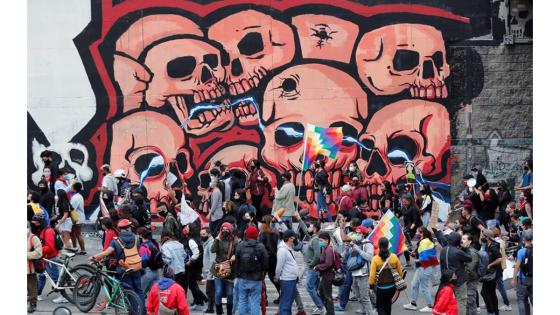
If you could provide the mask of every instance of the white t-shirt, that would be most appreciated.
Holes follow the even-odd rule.
[[[112,174],[108,174],[104,176],[102,182],[102,187],[106,187],[108,190],[113,192],[115,196],[118,195],[118,188],[116,182],[117,181],[113,178]]]
[[[75,193],[70,200],[70,203],[73,208],[78,212],[79,220],[76,224],[81,224],[85,223],[86,220],[84,206],[84,201],[83,196],[79,193]]]

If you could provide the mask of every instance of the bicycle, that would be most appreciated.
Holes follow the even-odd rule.
[[[79,277],[76,282],[73,292],[74,305],[82,312],[88,312],[94,307],[102,288],[108,302],[105,306],[104,311],[111,307],[115,310],[115,314],[145,314],[144,307],[144,302],[142,298],[126,284],[108,274],[113,272],[103,270],[103,266],[108,260],[107,258],[100,262],[94,260],[93,264],[96,271],[93,276],[88,276],[84,275]],[[132,271],[132,269],[126,269],[125,274]]]
[[[66,290],[73,290],[74,287],[77,280],[80,276],[86,276],[95,274],[95,270],[91,265],[80,264],[68,269],[70,263],[76,254],[64,252],[61,255],[62,263],[57,262],[50,259],[42,258],[45,263],[53,264],[61,268],[58,278],[56,282],[50,277],[49,273],[45,271],[44,275],[51,285],[52,291],[47,294],[47,296],[55,292],[60,292],[65,299],[72,303],[74,302],[70,293]]]

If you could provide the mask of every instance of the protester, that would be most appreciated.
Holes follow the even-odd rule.
[[[228,261],[233,264],[236,258],[234,254],[238,243],[234,238],[233,229],[232,224],[225,222],[221,225],[220,232],[214,241],[211,248],[211,252],[216,254],[216,258],[215,263],[220,263]],[[233,305],[233,288],[234,272],[232,271],[228,277],[220,278],[217,274],[213,274],[217,277],[214,279],[215,291],[214,295],[215,297],[215,301],[216,313],[219,315],[223,315],[222,293],[225,293],[227,297],[227,307],[226,305],[227,315],[232,315]]]
[[[281,218],[282,221],[284,221],[289,229],[292,229],[292,223],[295,210],[294,200],[295,196],[295,187],[291,180],[291,173],[287,171],[281,175],[281,188],[279,189],[275,187],[274,190],[274,198],[273,202],[272,213],[276,213],[279,208],[284,208],[285,212]]]
[[[163,273],[163,277],[151,286],[146,305],[147,315],[170,314],[189,315],[189,309],[186,297],[186,294],[183,288],[173,280],[175,275],[172,267],[166,266]]]
[[[259,223],[261,220],[263,215],[265,214],[262,208],[262,202],[265,192],[265,185],[269,180],[262,169],[259,160],[252,160],[250,164],[250,174],[246,182],[246,187],[250,193],[252,205],[256,208],[257,220]]]
[[[373,244],[365,238],[367,235],[367,228],[360,226],[355,229],[355,235],[352,244],[345,253],[344,258],[347,269],[351,272],[352,282],[352,290],[361,306],[361,313],[368,315],[373,315],[374,312],[369,295],[369,288],[368,284],[369,272],[371,261],[374,255],[374,251]]]
[[[157,208],[159,217],[164,218],[162,226],[162,230],[167,232],[171,235],[177,240],[182,239],[182,235],[180,233],[180,226],[178,221],[173,212],[168,210],[168,206],[164,203],[159,203]]]
[[[185,261],[187,258],[187,253],[186,253],[183,245],[168,231],[164,230],[161,235],[161,250],[163,262],[174,270],[174,279],[177,280],[181,279],[185,271]],[[186,287],[180,283],[186,293]]]
[[[488,228],[492,228],[498,225],[498,223],[496,219],[496,215],[498,211],[498,197],[494,189],[491,188],[485,191],[483,195],[482,207],[481,211],[478,213],[479,217],[483,220]]]
[[[354,206],[354,202],[352,198],[352,186],[351,186],[347,184],[341,188],[341,196],[338,202],[338,207],[339,211],[343,213],[346,217],[349,217],[349,212]]]
[[[434,199],[433,198],[431,189],[429,185],[425,184],[421,186],[420,190],[421,200],[420,211],[419,211],[422,223],[422,225],[427,227],[429,225],[432,209]]]
[[[214,313],[214,306],[215,302],[214,293],[214,277],[211,271],[212,264],[215,260],[215,254],[211,252],[211,248],[214,241],[214,239],[212,236],[210,228],[206,226],[201,229],[201,240],[203,243],[203,261],[202,276],[206,285],[206,295],[208,299],[208,305],[204,313]]]
[[[473,245],[476,249],[480,249],[481,244],[480,239],[481,232],[486,228],[485,222],[478,217],[478,216],[473,213],[473,206],[472,201],[468,200],[464,202],[462,211],[461,212],[462,216],[466,221],[462,227],[463,233],[468,233],[472,235],[474,244]]]
[[[432,312],[433,302],[430,290],[430,283],[436,273],[436,269],[439,264],[435,245],[432,238],[432,234],[424,225],[418,229],[421,236],[421,240],[418,244],[416,257],[415,259],[417,268],[412,281],[412,290],[410,303],[403,306],[405,309],[412,310],[417,310],[417,304],[419,292],[423,294],[426,306],[418,311],[423,312]]]
[[[27,311],[31,313],[35,312],[37,305],[37,299],[38,295],[37,272],[40,272],[35,269],[33,261],[41,259],[43,254],[41,240],[35,235],[31,231],[31,226],[30,222],[27,222],[27,291],[29,303]]]
[[[506,245],[505,241],[501,238],[501,231],[499,227],[494,227],[490,230],[494,233],[494,241],[498,243],[500,251],[501,259],[500,268],[497,269],[496,282],[496,286],[502,298],[504,305],[500,306],[499,309],[501,311],[512,311],[503,280],[503,271],[508,267],[506,262],[507,258],[506,253]]]
[[[132,188],[130,180],[126,176],[126,172],[122,169],[117,169],[113,174],[113,176],[116,182],[117,187],[118,195],[124,202],[131,202]]]
[[[53,163],[53,156],[52,151],[48,150],[45,150],[41,152],[40,157],[44,165],[44,169],[48,167],[50,174],[49,172],[50,177],[55,178],[58,176],[59,171],[56,163]],[[46,173],[45,176],[48,179],[49,176],[46,176]]]
[[[218,181],[219,171],[215,168],[210,171],[210,179],[211,177],[210,188],[211,192],[209,213],[207,214],[207,218],[210,222],[210,226],[213,235],[216,235],[219,227],[224,215],[222,207],[223,203],[223,196],[221,191],[218,186]]]
[[[401,210],[404,225],[403,230],[408,243],[411,244],[411,241],[415,236],[418,227],[422,226],[422,221],[416,204],[413,200],[411,196],[407,194],[403,196],[402,201],[403,206]],[[407,250],[404,254],[406,262],[405,268],[410,267],[410,255]]]
[[[291,314],[291,310],[295,297],[295,292],[299,274],[298,266],[294,256],[294,252],[293,249],[296,238],[296,233],[291,230],[287,230],[282,237],[282,242],[278,245],[276,271],[276,279],[280,284],[279,311],[279,315],[287,315]]]
[[[119,195],[117,183],[110,170],[110,165],[108,164],[103,164],[100,170],[102,175],[103,175],[102,184],[100,188],[99,188],[101,192],[106,192],[111,191],[115,197]]]
[[[54,187],[50,188],[48,182],[44,179],[43,179],[39,181],[38,186],[40,197],[39,203],[41,207],[47,211],[49,218],[52,218],[53,216],[54,207],[55,203],[55,196],[52,190],[54,190]]]
[[[183,228],[183,233],[184,237],[183,244],[184,248],[187,253],[188,260],[185,263],[185,272],[183,276],[178,279],[187,293],[187,286],[190,290],[193,297],[193,302],[190,309],[193,311],[204,311],[204,303],[207,302],[207,297],[200,289],[197,282],[202,280],[203,256],[203,244],[200,238],[200,231],[198,225],[194,223],[191,223]]]
[[[496,293],[496,277],[501,274],[501,257],[499,245],[498,243],[494,241],[494,234],[491,230],[485,229],[481,237],[481,241],[485,246],[485,250],[488,254],[489,262],[488,269],[485,277],[480,279],[482,283],[481,296],[483,297],[487,310],[489,314],[499,314],[497,294]],[[489,277],[486,275],[493,275]]]
[[[322,252],[318,264],[313,268],[320,273],[319,295],[326,310],[326,315],[334,315],[335,312],[332,294],[332,284],[336,267],[336,255],[334,250],[330,243],[330,236],[328,232],[320,232],[318,236],[319,238],[319,243]]]
[[[358,167],[356,161],[352,161],[349,165],[349,167],[344,171],[343,171],[342,175],[349,179],[354,179],[352,178],[356,177],[358,181],[362,182],[363,180],[363,175],[361,171]]]
[[[515,187],[515,190],[518,191],[529,190],[530,192],[533,188],[533,163],[532,159],[528,159],[523,163],[523,167],[524,171],[522,175],[521,181],[519,185]]]
[[[77,212],[78,216],[78,221],[73,223],[71,233],[72,247],[76,248],[78,242],[81,251],[77,253],[80,255],[86,255],[84,239],[81,233],[81,227],[86,221],[83,196],[80,193],[82,189],[82,183],[77,182],[72,185],[72,189],[70,193],[71,197],[70,204],[75,211]]]
[[[360,178],[356,176],[354,176],[351,181],[350,183],[352,187],[352,200],[356,203],[360,200],[366,201],[366,203],[369,199],[369,196],[366,187],[362,185],[362,180],[358,179]]]
[[[246,240],[239,243],[235,252],[235,269],[237,272],[237,278],[239,289],[239,305],[238,309],[240,314],[244,314],[259,315],[261,302],[262,276],[264,272],[268,269],[268,254],[263,244],[257,241],[258,235],[258,231],[256,227],[250,225],[245,232]]]
[[[457,277],[451,270],[446,270],[442,275],[440,284],[436,294],[435,304],[432,310],[432,314],[437,315],[457,315],[459,312],[456,298],[454,292],[455,284]]]
[[[159,273],[158,271],[160,267],[156,260],[159,252],[159,248],[157,243],[154,239],[153,241],[151,232],[144,227],[140,227],[137,231],[141,239],[141,248],[145,249],[145,251],[148,255],[147,259],[143,259],[144,273],[141,278],[141,285],[144,296],[142,297],[146,297],[153,284],[157,282],[159,277]]]
[[[277,257],[277,253],[278,245],[280,238],[278,232],[272,229],[272,223],[273,217],[269,215],[264,215],[262,221],[263,221],[260,227],[260,232],[258,236],[258,242],[263,244],[266,250],[268,258],[267,270],[264,271],[267,273],[270,280],[275,287],[278,293],[280,293],[280,283],[275,279],[276,273]],[[266,287],[263,287],[264,293],[266,297]],[[264,274],[263,276],[263,283],[264,281]],[[268,304],[268,301],[265,302]]]
[[[315,195],[317,204],[318,216],[322,222],[322,216],[325,215],[328,222],[332,222],[332,218],[327,205],[326,199],[328,184],[328,174],[324,168],[325,166],[325,159],[319,159],[314,162],[314,176],[313,180]]]
[[[59,189],[56,193],[58,201],[56,203],[56,210],[57,216],[59,220],[55,228],[60,231],[64,245],[64,249],[70,251],[76,251],[72,248],[71,239],[71,234],[73,223],[71,217],[72,206],[70,204],[66,191]]]
[[[503,180],[500,180],[497,185],[498,186],[498,190],[497,194],[498,198],[498,209],[499,211],[497,219],[498,219],[500,224],[507,228],[509,221],[509,217],[506,211],[508,205],[513,199],[510,192],[507,182]]]
[[[513,277],[510,284],[515,287],[517,297],[518,309],[520,315],[531,315],[531,305],[533,305],[533,234],[531,230],[523,231],[523,243],[524,247],[519,250],[516,257]]]
[[[471,262],[472,260],[467,248],[460,247],[461,239],[461,235],[456,232],[451,232],[448,236],[448,243],[442,250],[440,254],[440,266],[442,275],[447,270],[449,270],[455,274],[457,278],[454,288],[454,292],[456,297],[459,311],[460,314],[466,314],[467,288],[467,283],[466,268],[465,264]]]
[[[369,275],[369,280],[370,292],[376,294],[376,309],[379,315],[391,315],[392,299],[396,291],[396,287],[394,278],[390,269],[396,270],[401,277],[403,277],[403,271],[398,257],[394,254],[389,252],[389,242],[387,238],[381,237],[378,242],[378,253],[372,260]]]

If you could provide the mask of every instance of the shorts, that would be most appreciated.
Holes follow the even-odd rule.
[[[71,218],[68,217],[66,220],[60,223],[60,228],[61,232],[71,232],[72,228],[72,222]]]

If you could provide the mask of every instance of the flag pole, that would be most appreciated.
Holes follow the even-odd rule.
[[[299,210],[301,188],[303,185],[304,180],[303,178],[305,162],[305,157],[306,151],[307,145],[306,147],[307,141],[307,130],[309,126],[309,124],[307,124],[305,129],[304,132],[304,148],[302,158],[301,178],[299,187],[298,188],[297,198],[298,200],[296,204],[296,212],[300,211]],[[297,182],[297,174],[296,176],[296,184]]]

